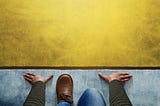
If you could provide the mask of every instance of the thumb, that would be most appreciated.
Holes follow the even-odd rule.
[[[106,81],[108,81],[107,76],[101,73],[98,73],[99,77],[105,80]]]
[[[54,75],[48,75],[50,76],[46,77],[45,82],[47,82],[54,77],[52,76]]]

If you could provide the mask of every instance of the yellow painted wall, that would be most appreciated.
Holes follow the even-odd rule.
[[[0,3],[0,66],[160,66],[160,0],[1,0]]]

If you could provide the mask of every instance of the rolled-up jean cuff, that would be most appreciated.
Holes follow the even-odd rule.
[[[61,102],[56,106],[71,106],[71,104],[67,102]]]

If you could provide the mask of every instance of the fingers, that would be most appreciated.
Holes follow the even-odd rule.
[[[122,74],[124,75],[120,75],[121,80],[122,79],[131,78],[133,76],[130,74]]]
[[[118,74],[123,75],[129,75],[129,73],[127,72],[121,72]]]
[[[98,73],[99,77],[103,79],[105,79],[105,77],[102,73]]]
[[[27,73],[23,76],[30,79],[32,79],[34,76],[31,74]]]
[[[121,79],[122,83],[123,82],[130,80],[130,78],[125,78],[127,79]]]
[[[101,73],[98,73],[99,77],[107,81],[108,81],[107,76]]]
[[[26,73],[25,72],[24,77],[28,82],[32,83],[33,76],[34,75],[30,73]]]
[[[25,73],[28,75],[35,76],[35,74],[31,73]]]
[[[24,77],[27,81],[32,82],[32,79],[29,78],[24,76]]]
[[[121,81],[124,83],[129,80],[131,80],[129,79],[133,76],[131,74],[127,73],[126,73],[122,75],[121,76],[120,82]]]

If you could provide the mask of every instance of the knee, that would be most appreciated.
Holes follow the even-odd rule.
[[[99,94],[99,91],[97,89],[93,88],[89,88],[85,90],[85,93],[89,95],[94,95]]]
[[[79,106],[85,106],[83,105],[92,106],[106,106],[105,103],[104,99],[101,94],[97,89],[93,88],[90,88],[86,89],[80,98],[78,105]]]
[[[95,88],[89,88],[85,90],[88,92],[95,92],[99,91]]]

